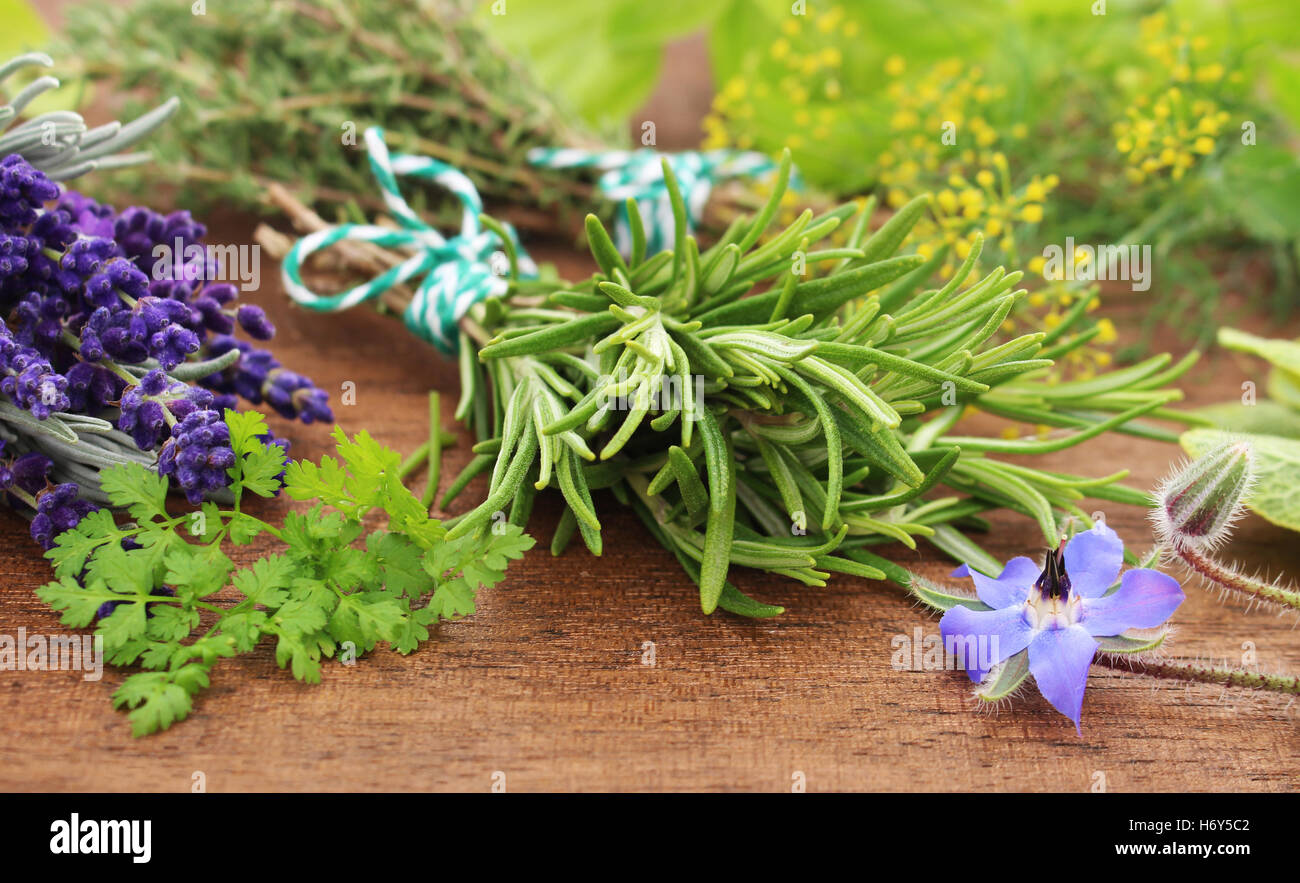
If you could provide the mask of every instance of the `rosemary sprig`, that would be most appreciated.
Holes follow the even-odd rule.
[[[1042,349],[1070,352],[1070,327],[1001,340],[998,331],[1010,305],[1025,293],[1016,287],[1021,275],[998,269],[976,280],[979,241],[957,275],[939,290],[919,290],[918,255],[893,256],[929,198],[917,198],[871,236],[863,224],[839,248],[820,245],[856,211],[850,204],[816,217],[808,210],[785,229],[768,229],[774,212],[762,210],[704,250],[686,231],[685,210],[670,169],[664,168],[678,227],[673,249],[648,258],[635,245],[630,260],[615,252],[600,221],[588,217],[588,236],[600,273],[557,291],[554,283],[516,280],[507,296],[477,305],[462,324],[462,399],[456,415],[475,429],[477,456],[452,483],[441,503],[445,506],[478,474],[490,473],[487,499],[451,523],[450,538],[475,534],[504,519],[523,524],[535,492],[557,484],[568,506],[552,548],[558,553],[576,531],[595,555],[603,549],[593,490],[608,489],[621,504],[631,506],[700,586],[701,607],[764,617],[781,611],[747,598],[728,581],[735,567],[750,567],[820,587],[834,571],[883,580],[892,568],[867,548],[896,540],[914,549],[918,537],[970,564],[991,560],[966,534],[987,510],[1009,508],[1035,520],[1048,547],[1056,547],[1065,521],[1092,522],[1079,503],[1085,496],[1148,505],[1147,495],[1119,483],[1125,472],[1090,479],[1006,462],[990,455],[1044,453],[1066,449],[1110,430],[1150,436],[1143,415],[1178,416],[1162,409],[1181,395],[1166,386],[1189,362],[1169,371],[1167,356],[1082,383],[1052,383]],[[1014,412],[1017,419],[1069,428],[1046,439],[992,439],[954,435],[953,428],[967,407]],[[1071,326],[1083,320],[1081,309],[1065,319]]]

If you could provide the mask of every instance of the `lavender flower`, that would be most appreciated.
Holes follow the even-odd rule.
[[[55,208],[69,216],[69,222],[77,232],[90,237],[113,239],[115,214],[112,207],[103,205],[76,191],[69,190],[63,194]]]
[[[251,337],[258,340],[268,340],[274,336],[275,328],[268,320],[262,308],[258,306],[245,304],[238,307],[236,311],[236,320],[240,327]]]
[[[30,531],[33,538],[46,550],[53,547],[55,537],[77,525],[84,516],[98,507],[78,497],[79,487],[73,483],[64,483],[42,492],[36,498],[37,505],[36,514],[31,523]]]
[[[53,465],[49,458],[37,452],[29,452],[14,459],[6,468],[0,482],[0,489],[8,490],[15,489],[29,495],[35,495],[47,485],[47,477]]]
[[[139,384],[128,389],[121,398],[118,429],[131,435],[136,445],[142,450],[151,450],[163,443],[171,436],[171,425],[197,411],[210,409],[214,398],[212,392],[173,380],[161,369],[147,373]]]
[[[211,410],[195,410],[172,428],[172,437],[163,446],[159,454],[158,469],[161,474],[171,476],[185,493],[191,503],[201,502],[205,493],[224,487],[228,482],[227,469],[234,464],[234,454],[230,444],[229,430],[219,413]]]
[[[259,349],[228,335],[217,335],[209,346],[210,355],[219,356],[235,348],[241,352],[240,360],[222,372],[199,381],[215,392],[226,394],[234,393],[256,404],[264,401],[272,406],[280,415],[290,419],[299,418],[305,423],[333,421],[333,414],[328,405],[328,395],[304,376],[283,368],[269,351]]]
[[[214,277],[217,264],[198,248],[207,230],[184,210],[164,215],[136,206],[120,212],[73,191],[65,192],[16,154],[0,160],[0,318],[0,398],[46,420],[56,411],[111,418],[141,450],[158,450],[160,471],[173,479],[192,501],[228,483],[226,471],[233,459],[222,411],[236,406],[238,394],[305,422],[332,418],[324,393],[304,377],[284,368],[271,354],[229,336],[238,329],[258,341],[272,337],[276,331],[260,307],[239,303],[239,289]],[[38,510],[37,538],[44,542],[71,523],[84,504],[73,502],[76,490],[47,488],[51,462],[39,454],[11,460],[0,457],[0,489],[10,503]],[[235,365],[192,386],[168,375],[186,362],[216,357],[236,347],[242,356]],[[141,372],[128,369],[154,361],[160,368],[131,383]],[[164,245],[175,259],[162,262],[159,247]],[[80,464],[98,468],[102,458]]]
[[[1028,665],[1044,698],[1079,727],[1083,697],[1091,664],[1099,646],[1096,637],[1114,636],[1134,628],[1152,628],[1163,624],[1185,598],[1176,580],[1152,569],[1131,569],[1124,573],[1117,590],[1110,591],[1120,574],[1124,545],[1112,529],[1099,522],[1090,530],[1075,535],[1063,548],[1050,553],[1042,570],[1026,556],[1010,560],[996,580],[963,565],[952,575],[972,577],[983,610],[958,604],[947,611],[939,624],[945,647],[958,655],[972,681],[983,682],[990,668],[1022,652],[1028,652]],[[978,659],[970,648],[986,645],[992,654]]]
[[[57,198],[60,190],[46,175],[29,164],[18,154],[11,154],[0,161],[0,224],[8,231],[32,224],[45,203]]]
[[[70,368],[66,375],[68,383],[67,392],[70,404],[69,410],[76,413],[96,414],[113,402],[120,398],[125,387],[125,381],[108,369],[90,362],[79,361]]]
[[[39,419],[45,419],[54,411],[66,410],[70,405],[67,393],[68,379],[55,371],[47,359],[36,349],[18,343],[4,322],[0,320],[0,392],[8,396],[20,407],[27,410]]]

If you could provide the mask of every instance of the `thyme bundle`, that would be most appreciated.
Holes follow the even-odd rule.
[[[465,169],[488,200],[536,206],[587,204],[590,188],[561,172],[531,168],[525,158],[529,147],[584,144],[585,134],[572,128],[528,75],[471,20],[468,3],[457,0],[327,0],[320,2],[233,0],[208,5],[201,16],[168,0],[144,0],[129,5],[91,4],[69,15],[65,38],[77,51],[85,77],[131,93],[144,103],[175,94],[189,107],[154,142],[160,172],[180,185],[179,201],[198,209],[233,204],[262,209],[265,186],[277,182],[305,205],[338,209],[357,205],[354,195],[368,190],[368,173],[359,149],[359,133],[373,124],[385,127],[402,149],[431,155]],[[517,225],[529,226],[527,211],[511,216]],[[411,200],[422,209],[430,208],[418,194]]]
[[[882,543],[927,541],[961,561],[996,573],[1000,566],[966,535],[987,525],[982,514],[1005,506],[1035,520],[1049,548],[1059,544],[1063,522],[1093,523],[1078,502],[1085,497],[1149,506],[1147,494],[1120,484],[1127,472],[1091,477],[1033,468],[989,456],[1059,452],[1110,430],[1175,442],[1177,435],[1138,418],[1187,419],[1165,407],[1181,395],[1167,386],[1192,365],[1194,355],[1172,366],[1167,354],[1086,380],[1053,383],[1047,373],[1054,361],[1090,340],[1089,297],[1080,299],[1055,328],[1000,341],[1002,323],[1024,291],[1015,287],[1023,274],[999,269],[974,279],[980,241],[944,287],[929,290],[922,257],[894,254],[927,206],[928,196],[914,199],[873,234],[853,203],[817,216],[808,209],[785,229],[771,229],[791,171],[786,152],[770,200],[755,216],[737,218],[719,240],[705,249],[687,231],[686,207],[670,167],[663,167],[677,229],[672,249],[647,257],[645,225],[634,203],[627,204],[633,247],[625,260],[598,218],[587,216],[587,236],[600,272],[575,285],[524,279],[512,271],[508,293],[474,305],[460,324],[461,398],[457,413],[476,433],[475,457],[453,481],[440,502],[447,507],[478,474],[490,475],[487,499],[451,523],[450,538],[472,535],[502,521],[525,525],[537,492],[558,485],[567,505],[551,549],[558,555],[577,533],[594,554],[602,553],[601,525],[592,492],[603,488],[633,510],[699,585],[702,609],[772,617],[783,609],[751,599],[728,580],[741,566],[778,574],[807,585],[824,585],[832,571],[908,584],[908,573],[871,550]],[[959,435],[955,425],[968,408],[1065,431],[1046,438],[988,438]],[[827,237],[852,220],[845,245],[826,247]],[[512,268],[519,258],[508,235],[501,240]]]

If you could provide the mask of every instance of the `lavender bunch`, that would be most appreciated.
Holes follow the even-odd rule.
[[[325,394],[307,378],[283,367],[271,353],[235,336],[236,330],[259,342],[276,332],[260,307],[240,302],[237,287],[218,279],[219,268],[202,242],[207,229],[184,210],[163,215],[139,206],[120,211],[60,187],[20,155],[0,159],[0,443],[0,487],[7,501],[32,515],[32,536],[45,545],[107,498],[99,486],[100,470],[130,462],[155,468],[194,503],[223,491],[234,456],[222,411],[242,400],[268,404],[284,417],[308,422],[333,420]],[[271,437],[270,442],[287,448],[287,442]]]

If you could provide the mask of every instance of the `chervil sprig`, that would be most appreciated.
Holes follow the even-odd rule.
[[[186,716],[219,660],[252,651],[264,638],[275,641],[277,663],[305,683],[321,681],[323,660],[338,655],[346,662],[384,642],[406,655],[428,639],[434,623],[474,613],[476,591],[500,582],[508,564],[534,544],[516,525],[500,524],[482,536],[448,540],[444,529],[401,483],[401,457],[363,432],[352,438],[335,429],[339,457],[288,463],[282,447],[264,440],[267,430],[261,414],[225,411],[233,462],[227,470],[234,502],[227,509],[210,500],[194,511],[172,515],[167,506],[167,479],[139,464],[126,464],[103,470],[101,487],[114,508],[124,510],[131,520],[119,523],[109,510],[94,510],[56,538],[48,554],[57,578],[37,591],[67,625],[79,628],[94,624],[108,662],[144,669],[127,677],[114,696],[114,707],[128,707],[136,736],[164,729]],[[291,499],[314,503],[309,510],[289,512],[277,527],[245,509],[250,498],[272,496],[282,489]],[[238,568],[226,552],[266,534],[280,549]]]

